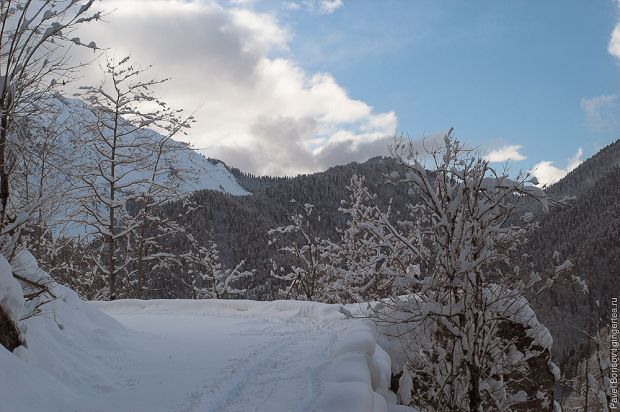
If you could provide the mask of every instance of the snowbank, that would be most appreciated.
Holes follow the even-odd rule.
[[[116,321],[80,299],[74,291],[63,286],[51,283],[46,273],[39,269],[31,254],[24,251],[17,255],[12,270],[27,279],[47,283],[56,299],[41,306],[39,315],[21,318],[32,314],[34,302],[26,303],[23,299],[22,286],[11,276],[11,268],[4,258],[0,256],[0,276],[2,285],[11,284],[10,288],[2,287],[0,300],[5,308],[15,315],[23,344],[11,352],[0,345],[0,410],[13,412],[43,410],[48,410],[52,404],[55,410],[75,411],[77,405],[84,405],[86,410],[90,410],[88,398],[90,393],[85,382],[95,383],[100,386],[110,386],[116,384],[108,379],[113,373],[102,357],[119,350],[119,344],[111,335],[119,337],[127,333],[123,327]],[[8,269],[10,280],[6,277]]]
[[[388,412],[388,401],[395,404],[395,397],[389,390],[391,371],[391,362],[389,356],[377,344],[377,337],[374,327],[367,323],[359,320],[349,322],[346,326],[346,332],[337,340],[332,348],[331,359],[322,373],[323,389],[316,403],[316,411],[327,412],[338,412],[348,410],[355,411]]]
[[[12,270],[6,259],[0,254],[0,304],[9,317],[13,322],[17,322],[21,318],[25,303],[22,289],[18,281],[12,276]]]
[[[275,301],[229,300],[205,299],[207,300],[169,299],[139,300],[135,299],[123,299],[110,302],[106,301],[94,301],[89,303],[111,315],[133,314],[164,315],[168,314],[173,315],[210,316],[240,316],[245,317],[291,319],[295,317],[301,317],[318,321],[345,319],[339,311],[339,307],[335,305],[313,302],[279,300]]]

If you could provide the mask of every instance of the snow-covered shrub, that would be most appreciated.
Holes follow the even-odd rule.
[[[407,253],[404,244],[397,240],[398,231],[391,223],[391,210],[382,213],[376,205],[376,196],[365,187],[363,178],[353,175],[349,187],[349,200],[343,201],[340,210],[347,218],[346,226],[340,231],[341,237],[336,253],[336,274],[330,286],[341,302],[365,302],[384,298],[407,288],[407,278],[419,271],[419,266],[410,264],[411,255]],[[403,276],[402,267],[410,269]]]
[[[333,259],[338,246],[331,242],[316,235],[312,229],[311,219],[315,218],[314,206],[310,204],[304,204],[302,212],[294,214],[288,217],[290,224],[272,229],[268,233],[271,238],[270,245],[276,245],[283,255],[281,260],[289,263],[273,262],[274,267],[270,275],[285,287],[277,292],[285,299],[297,299],[332,303],[341,301],[333,292],[334,272]]]
[[[196,299],[220,299],[239,298],[244,296],[247,289],[241,286],[244,281],[247,283],[253,276],[255,272],[243,270],[245,261],[241,261],[235,268],[224,268],[220,261],[217,245],[213,240],[209,240],[207,246],[199,248],[197,253],[189,255],[189,272],[192,276],[192,297]]]

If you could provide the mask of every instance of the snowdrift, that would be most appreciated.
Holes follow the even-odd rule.
[[[56,299],[40,307],[40,313],[33,315],[35,302],[28,303],[24,300],[21,284],[12,277],[12,271],[30,280],[47,283],[51,280],[38,266],[30,253],[23,251],[17,255],[12,269],[4,257],[0,256],[0,302],[17,324],[21,334],[22,345],[11,352],[0,345],[0,412],[58,410],[78,410],[77,405],[88,405],[89,387],[113,386],[111,366],[103,360],[102,355],[120,350],[119,338],[128,332],[116,321],[80,299],[73,290],[54,283],[49,286]]]

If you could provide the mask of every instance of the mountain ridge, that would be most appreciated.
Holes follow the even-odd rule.
[[[609,170],[620,166],[620,138],[610,143],[572,170],[564,177],[547,188],[548,194],[559,197],[566,195],[571,195],[576,196],[582,194],[594,185],[598,179],[602,178]]]

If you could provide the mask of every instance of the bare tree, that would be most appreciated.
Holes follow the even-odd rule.
[[[198,253],[188,254],[188,265],[193,276],[192,283],[192,297],[198,299],[226,299],[243,297],[247,290],[242,284],[252,279],[254,275],[254,271],[249,271],[243,270],[244,261],[239,262],[234,268],[224,268],[219,259],[219,253],[216,243],[210,239],[207,245],[198,248]]]
[[[490,410],[507,410],[516,408],[549,409],[553,407],[553,384],[557,369],[550,361],[551,337],[548,331],[537,319],[526,298],[549,288],[559,276],[570,269],[571,262],[556,262],[547,278],[528,266],[519,267],[526,258],[518,255],[519,247],[527,238],[527,227],[535,223],[528,214],[522,227],[507,223],[526,199],[536,199],[546,210],[548,202],[543,190],[528,184],[528,176],[511,179],[505,174],[496,172],[484,159],[478,156],[453,137],[450,131],[445,137],[443,145],[425,153],[431,161],[430,172],[422,163],[424,158],[402,139],[395,144],[394,151],[405,173],[393,172],[391,182],[410,186],[411,200],[409,221],[395,224],[377,210],[362,217],[366,223],[362,225],[376,237],[376,250],[384,248],[400,258],[402,265],[395,264],[391,268],[401,272],[398,284],[408,292],[375,304],[369,314],[403,349],[404,362],[399,395],[402,401],[433,410],[475,411]]]
[[[279,251],[283,253],[282,265],[273,261],[274,270],[270,273],[273,277],[285,285],[285,289],[278,292],[286,298],[291,298],[329,302],[334,300],[328,296],[334,288],[328,287],[333,276],[333,265],[332,261],[337,245],[316,235],[312,230],[310,220],[313,216],[314,206],[310,204],[305,204],[301,213],[294,214],[288,217],[290,225],[279,227],[269,230],[268,234],[272,237],[269,243],[277,246]]]
[[[45,111],[45,106],[51,91],[59,84],[67,80],[72,70],[68,63],[67,44],[83,45],[78,38],[71,39],[67,37],[71,31],[80,25],[100,18],[100,12],[90,12],[94,0],[79,5],[75,0],[44,0],[40,1],[26,0],[19,1],[4,0],[0,2],[0,195],[0,234],[4,235],[13,231],[17,217],[17,212],[10,212],[11,185],[18,160],[18,149],[24,146],[17,132],[22,120]],[[96,49],[94,42],[85,46]]]
[[[98,270],[108,278],[110,300],[117,297],[117,278],[120,273],[126,273],[137,258],[141,289],[145,249],[149,246],[145,236],[152,208],[179,195],[174,181],[179,178],[179,170],[165,162],[164,156],[182,145],[171,138],[188,127],[192,117],[182,117],[182,111],[173,109],[153,95],[152,88],[166,80],[142,80],[145,70],[134,67],[128,57],[117,63],[109,59],[106,65],[106,79],[97,87],[84,87],[84,95],[93,117],[89,135],[85,143],[91,147],[92,158],[82,166],[81,172],[83,185],[80,189],[83,193],[80,202],[85,224],[91,228],[90,235],[104,237],[106,262],[95,259]],[[138,255],[129,252],[130,242],[128,238],[138,230],[137,240],[133,243],[138,247]],[[129,202],[137,202],[140,210],[132,216],[127,209]],[[125,254],[120,252],[120,244],[126,248]]]

